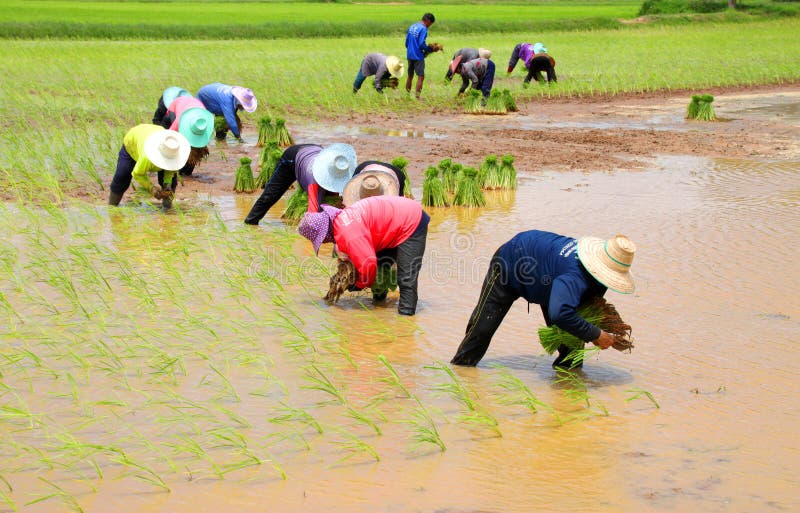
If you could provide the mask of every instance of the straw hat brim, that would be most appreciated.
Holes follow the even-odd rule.
[[[324,189],[331,192],[341,193],[347,183],[352,177],[357,163],[355,149],[350,145],[342,143],[335,143],[323,149],[315,158],[312,165],[312,172],[315,182]],[[346,158],[348,163],[348,167],[347,172],[338,176],[331,173],[331,169],[336,158],[340,156]]]
[[[187,138],[191,147],[202,148],[208,145],[214,130],[214,117],[212,113],[203,108],[195,107],[186,110],[182,113],[178,126],[178,131]],[[206,122],[205,129],[202,133],[197,133],[193,130],[193,126],[199,119],[205,119]]]
[[[176,171],[182,168],[187,162],[191,149],[189,142],[183,135],[176,131],[170,130],[162,130],[152,134],[145,140],[144,149],[145,157],[155,166],[163,170],[170,171]],[[162,154],[160,150],[160,146],[165,139],[170,136],[175,136],[179,142],[179,146],[177,155],[173,157],[168,157]]]
[[[379,195],[390,196],[395,196],[399,195],[399,182],[396,175],[392,172],[381,169],[369,169],[369,166],[348,181],[342,193],[343,204],[347,207],[364,198],[360,197],[360,191],[363,180],[370,176],[375,177],[379,180],[383,192]]]
[[[609,289],[622,294],[632,294],[635,290],[635,286],[633,278],[630,271],[620,272],[607,266],[602,256],[605,252],[606,240],[594,237],[581,237],[578,241],[577,251],[579,260],[586,269],[596,280]]]
[[[404,66],[402,62],[395,56],[389,56],[386,60],[386,65],[390,75],[397,78],[401,78],[404,74]]]

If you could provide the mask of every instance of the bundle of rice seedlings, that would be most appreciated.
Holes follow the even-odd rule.
[[[462,177],[462,174],[464,167],[461,163],[452,163],[450,168],[455,184],[454,191]]]
[[[355,284],[356,278],[356,272],[354,266],[351,261],[339,259],[336,273],[331,276],[329,282],[329,289],[323,299],[330,303],[335,303],[344,292],[351,286]]]
[[[397,272],[396,267],[388,265],[381,265],[377,267],[376,277],[373,283],[370,287],[372,293],[377,296],[384,295],[390,291],[394,291],[398,288],[397,281]]]
[[[506,106],[502,94],[498,89],[492,90],[488,99],[486,102],[485,111],[486,113],[497,114],[506,114],[507,112]]]
[[[228,128],[227,122],[223,116],[214,116],[214,124],[215,136],[217,140],[224,140],[227,134]]]
[[[439,171],[436,167],[430,166],[425,173],[425,179],[423,185],[423,193],[422,202],[423,206],[438,207],[448,207],[448,202],[443,183],[439,177]]]
[[[271,159],[271,152],[276,151],[281,151],[278,146],[277,141],[273,140],[268,140],[265,144],[259,155],[257,164],[259,167],[263,167],[265,163]]]
[[[453,205],[458,205],[470,207],[480,207],[485,205],[485,200],[483,194],[477,181],[477,170],[471,167],[465,167],[462,176],[457,185],[453,203]]]
[[[716,119],[716,115],[711,104],[714,99],[713,95],[707,94],[701,95],[693,95],[691,101],[687,107],[686,118],[707,121],[712,121]]]
[[[267,143],[267,142],[275,139],[274,133],[274,129],[272,124],[272,120],[270,116],[267,115],[260,118],[258,125],[259,125],[257,144],[258,147],[264,147]]]
[[[452,162],[450,158],[444,159],[439,162],[438,167],[440,169],[442,178],[441,179],[446,193],[451,194],[454,192],[456,183],[455,176],[452,169]]]
[[[294,141],[292,137],[289,133],[285,125],[285,119],[281,118],[276,118],[275,123],[274,134],[274,138],[277,142],[280,147],[287,147],[293,145]]]
[[[614,336],[615,342],[612,347],[620,351],[629,350],[633,348],[631,336],[632,327],[624,322],[614,306],[601,297],[595,297],[579,305],[577,312],[582,318]],[[549,354],[555,352],[562,343],[573,351],[583,350],[585,342],[555,326],[550,326],[537,329],[543,349]]]
[[[513,155],[505,155],[501,157],[500,176],[500,189],[516,189],[517,186],[516,181],[516,171],[513,165],[514,159]]]
[[[274,141],[270,141],[267,146],[264,147],[259,158],[260,171],[255,181],[256,186],[263,189],[273,174],[278,162],[283,154]],[[276,145],[273,147],[269,146],[271,145]]]
[[[381,80],[381,84],[383,88],[390,88],[395,89],[398,87],[399,83],[399,79],[395,77],[391,77],[389,78],[383,79]]]
[[[480,186],[484,189],[496,189],[500,188],[501,184],[500,166],[498,162],[498,157],[493,154],[489,154],[485,159],[479,170],[478,181]]]
[[[502,95],[505,106],[508,111],[512,112],[516,112],[519,110],[511,93],[509,89],[502,90]]]
[[[201,148],[191,147],[190,153],[187,162],[187,164],[195,166],[199,165],[210,153],[207,146]]]
[[[408,161],[405,157],[397,157],[391,161],[391,164],[399,169],[402,173],[404,177],[404,185],[402,193],[403,196],[409,198],[413,198],[413,195],[411,191],[411,186],[408,174],[406,168]]]
[[[249,157],[242,157],[240,160],[240,166],[237,171],[235,179],[234,190],[236,192],[247,192],[245,193],[253,192],[256,188],[252,169],[250,165],[252,161]]]
[[[483,98],[481,92],[475,89],[470,89],[466,95],[465,104],[465,112],[470,113],[481,113],[483,110],[482,102]]]
[[[298,223],[303,217],[308,210],[308,196],[307,192],[298,187],[295,191],[289,198],[285,209],[281,216],[282,219],[290,223]],[[341,201],[341,196],[335,195],[325,195],[321,202],[339,208],[342,206]]]

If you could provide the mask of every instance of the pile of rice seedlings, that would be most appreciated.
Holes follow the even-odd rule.
[[[214,116],[214,124],[215,136],[217,140],[223,140],[226,138],[228,127],[226,120],[223,116]]]
[[[436,167],[430,166],[425,173],[425,179],[423,185],[423,193],[422,202],[423,206],[434,207],[448,207],[448,202],[447,197],[443,183],[439,176],[439,171]]]
[[[285,119],[281,118],[276,118],[275,123],[274,134],[274,138],[277,142],[280,147],[287,147],[293,145],[294,141],[292,137],[289,133],[285,125]]]
[[[258,132],[257,147],[263,147],[270,141],[275,140],[275,130],[272,124],[272,120],[270,116],[266,115],[261,118],[258,123],[259,128]]]
[[[503,99],[507,111],[512,112],[516,112],[519,110],[511,93],[509,89],[505,89],[501,92]]]
[[[240,160],[240,166],[237,170],[235,179],[234,190],[236,192],[243,192],[248,193],[252,192],[256,189],[254,177],[251,165],[252,160],[247,157],[242,157]]]
[[[488,99],[486,102],[485,113],[492,114],[506,114],[507,112],[506,104],[501,92],[496,89],[492,90]]]
[[[269,141],[268,145],[264,147],[260,155],[258,163],[260,170],[259,174],[256,178],[255,182],[256,186],[263,189],[271,177],[283,153],[277,146],[276,141]]]
[[[465,103],[465,113],[483,113],[483,104],[482,106],[483,98],[481,92],[475,89],[469,89],[466,96]]]
[[[581,304],[577,309],[577,313],[588,322],[615,336],[616,341],[612,347],[620,351],[632,349],[633,345],[631,337],[631,326],[624,322],[614,306],[601,297],[596,297]],[[562,343],[573,351],[582,351],[586,343],[554,325],[537,329],[543,349],[549,354],[555,352]]]
[[[451,194],[454,192],[456,184],[455,174],[453,173],[452,166],[452,160],[448,158],[440,160],[437,166],[441,173],[441,179],[446,193]]]
[[[356,272],[353,263],[348,260],[340,260],[338,262],[337,271],[330,277],[329,284],[329,289],[323,299],[330,303],[335,303],[344,292],[351,286],[355,284],[356,278]]]
[[[411,186],[408,174],[406,168],[408,161],[405,157],[397,157],[391,161],[391,164],[399,169],[402,173],[404,177],[404,185],[402,193],[403,196],[409,198],[413,198],[413,195],[411,191]]]
[[[485,159],[479,170],[479,184],[484,189],[497,189],[501,188],[502,181],[501,178],[501,169],[496,155],[490,154]]]
[[[485,199],[477,180],[478,171],[473,168],[467,167],[463,169],[462,176],[457,185],[455,195],[453,201],[453,205],[459,205],[469,207],[480,207],[485,206]]]
[[[399,79],[395,77],[389,77],[391,78],[381,80],[381,84],[383,88],[390,88],[395,89],[398,87],[399,83]]]
[[[500,173],[500,189],[516,189],[517,186],[516,181],[516,171],[513,165],[514,159],[513,155],[504,155],[501,160]]]
[[[373,283],[370,287],[372,294],[378,296],[386,294],[390,291],[394,291],[398,289],[397,280],[397,271],[395,266],[383,265],[379,265],[376,272],[376,277]]]
[[[714,99],[713,95],[707,94],[703,94],[701,95],[693,95],[691,101],[687,107],[686,118],[705,121],[712,121],[716,119],[716,115],[712,105]]]
[[[308,193],[298,186],[295,191],[289,198],[285,209],[281,216],[282,219],[293,224],[298,223],[303,217],[308,210]],[[341,196],[337,195],[325,195],[321,202],[338,208],[342,207]]]

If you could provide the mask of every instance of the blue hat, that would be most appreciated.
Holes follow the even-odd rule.
[[[314,180],[319,186],[328,191],[332,192],[341,193],[347,183],[353,175],[357,162],[355,150],[351,145],[342,143],[335,143],[323,149],[315,158],[312,165],[312,172]]]
[[[188,91],[184,89],[177,86],[173,86],[166,88],[162,95],[162,99],[166,108],[179,96],[193,96]]]

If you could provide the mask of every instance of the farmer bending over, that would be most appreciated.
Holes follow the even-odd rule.
[[[353,92],[357,93],[360,88],[367,77],[374,75],[374,87],[378,93],[383,93],[383,87],[397,88],[398,84],[398,79],[402,77],[404,73],[404,66],[396,56],[387,56],[381,53],[370,53],[365,56],[361,63],[360,67],[353,84]]]
[[[212,83],[201,88],[197,93],[197,97],[210,112],[216,116],[223,116],[228,127],[217,132],[217,138],[223,139],[229,128],[236,139],[242,141],[241,133],[242,125],[237,112],[242,109],[249,113],[254,112],[257,108],[257,100],[251,89],[238,86],[232,86],[219,83]]]
[[[183,167],[187,161],[190,151],[190,145],[187,139],[177,131],[167,130],[160,126],[149,124],[141,124],[132,128],[125,134],[119,155],[115,174],[110,185],[109,204],[115,206],[119,204],[125,192],[130,186],[132,179],[135,179],[142,190],[151,193],[157,199],[161,199],[165,208],[171,207],[175,189],[171,186],[165,186],[165,183],[173,183],[175,172]],[[154,187],[146,174],[157,171],[159,187]]]
[[[206,109],[203,103],[199,100],[190,96],[179,96],[169,106],[165,119],[170,123],[165,128],[177,131],[186,137],[192,148],[186,165],[178,173],[184,176],[191,176],[197,164],[209,154],[207,146],[213,133],[214,125],[214,115]],[[172,179],[177,181],[177,175]]]
[[[453,56],[445,76],[445,81],[450,82],[454,74],[459,72],[460,67],[460,63],[465,62],[479,58],[479,48],[460,48]]]
[[[406,82],[406,90],[410,95],[414,75],[417,74],[416,93],[416,98],[420,97],[423,87],[425,71],[425,57],[429,54],[441,48],[437,46],[430,46],[426,44],[427,30],[435,21],[435,16],[431,13],[425,13],[420,21],[413,24],[408,28],[405,44],[407,50],[408,68],[408,76]]]
[[[396,247],[397,281],[400,293],[398,312],[402,315],[415,315],[418,297],[418,278],[426,245],[427,229],[430,218],[416,201],[403,197],[382,195],[362,199],[343,209],[323,205],[321,213],[307,213],[298,227],[300,234],[309,239],[317,253],[322,243],[335,242],[337,255],[342,259],[352,262],[356,273],[354,286],[355,290],[371,286],[376,278],[378,257],[376,253]]]
[[[164,126],[166,129],[172,121],[168,119],[168,107],[177,97],[184,96],[192,97],[190,92],[178,86],[172,86],[165,89],[159,98],[157,108],[153,115],[152,124]]]
[[[509,63],[507,73],[511,74],[518,61],[522,60],[524,65],[528,72],[523,82],[523,85],[528,85],[533,77],[540,83],[544,80],[540,72],[546,72],[547,76],[547,82],[557,82],[555,70],[555,60],[548,54],[545,46],[541,43],[529,44],[531,43],[521,43],[516,45],[512,53]]]
[[[492,89],[495,72],[495,66],[494,62],[490,60],[491,51],[481,48],[480,58],[468,61],[461,64],[458,71],[462,78],[462,84],[457,96],[461,96],[471,84],[473,88],[482,92],[484,105],[490,94]]]
[[[347,144],[337,143],[324,148],[315,144],[299,144],[291,146],[284,151],[262,193],[251,209],[244,222],[256,226],[270,209],[292,185],[296,181],[302,189],[308,193],[308,212],[318,212],[321,201],[326,194],[341,193],[345,185],[353,175],[356,165],[356,155],[353,147]]]
[[[532,230],[519,233],[496,251],[491,260],[481,291],[479,300],[468,322],[465,336],[451,362],[458,365],[475,366],[484,356],[495,332],[515,300],[522,297],[529,303],[539,304],[547,325],[555,325],[581,340],[590,341],[603,350],[615,344],[615,337],[579,316],[576,310],[582,302],[596,296],[602,297],[608,289],[628,295],[634,291],[633,278],[629,272],[636,248],[632,241],[622,234],[607,241],[592,237],[576,239],[543,231]],[[556,367],[580,367],[581,361],[569,366],[566,362],[571,349],[562,344],[558,349],[558,356],[552,364]]]

